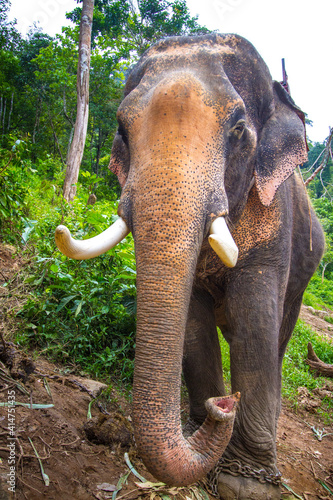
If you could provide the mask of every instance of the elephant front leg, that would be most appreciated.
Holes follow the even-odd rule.
[[[211,397],[224,396],[225,392],[222,369],[221,354],[215,320],[213,299],[207,292],[200,290],[195,290],[192,294],[189,310],[184,346],[183,367],[183,373],[188,391],[189,397],[190,410],[189,419],[184,428],[184,433],[188,435],[193,433],[203,422],[207,416],[207,412],[205,408],[205,401]]]
[[[223,332],[230,346],[232,391],[240,391],[241,399],[231,440],[219,464],[215,470],[215,484],[221,497],[226,500],[237,498],[241,500],[250,499],[263,500],[280,498],[279,483],[279,474],[276,462],[276,416],[280,403],[279,336],[279,329],[282,311],[280,298],[278,273],[269,269],[258,269],[252,273],[244,272],[235,277],[234,281],[228,285],[226,296],[226,315],[227,325]]]

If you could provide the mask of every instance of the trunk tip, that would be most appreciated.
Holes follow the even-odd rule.
[[[207,400],[205,405],[208,413],[214,420],[221,421],[227,419],[234,419],[236,413],[236,409],[238,404],[240,400],[240,393],[236,392],[235,394],[228,396],[211,398]]]

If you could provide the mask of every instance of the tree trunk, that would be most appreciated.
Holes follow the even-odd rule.
[[[9,113],[8,120],[7,131],[8,133],[10,129],[11,117],[13,109],[14,92],[12,92],[11,99],[11,103]]]
[[[80,166],[82,160],[86,138],[89,109],[89,76],[90,64],[91,42],[91,33],[94,4],[94,0],[83,0],[82,14],[81,17],[79,47],[79,56],[77,76],[77,112],[73,139],[69,153],[66,174],[63,191],[63,195],[66,200],[71,202],[75,195]]]
[[[41,96],[39,96],[37,101],[36,110],[35,122],[34,125],[32,137],[32,143],[35,144],[36,140],[36,136],[39,125],[40,117],[41,106],[42,100]]]
[[[327,265],[331,262],[328,262],[323,265],[322,278],[322,284],[324,281],[324,276]]]
[[[5,97],[4,102],[3,113],[2,130],[2,136],[4,136],[5,126],[5,121],[6,111],[6,107],[7,101]]]
[[[66,157],[66,165],[68,165],[70,152],[71,148],[71,145],[73,140],[74,130],[74,125],[71,129],[69,139],[67,150]]]
[[[95,172],[96,176],[98,176],[99,170],[99,164],[102,148],[105,141],[105,140],[103,137],[103,132],[99,126],[98,133],[98,141],[96,149],[95,168]]]

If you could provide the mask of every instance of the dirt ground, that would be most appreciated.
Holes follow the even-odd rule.
[[[69,372],[62,366],[57,366],[40,357],[33,360],[21,352],[12,344],[1,339],[0,344],[0,402],[9,402],[10,406],[0,408],[0,500],[15,499],[98,500],[111,499],[120,483],[128,476],[127,482],[117,494],[117,499],[154,498],[165,493],[171,498],[197,498],[198,490],[178,490],[160,491],[158,486],[145,485],[146,489],[136,486],[141,482],[131,471],[125,460],[126,452],[135,470],[148,481],[154,481],[137,456],[132,433],[130,404],[127,398],[115,389],[109,390],[108,398],[99,398],[99,403],[89,405],[103,387],[102,383],[85,379]],[[328,382],[322,389],[311,395],[304,388],[299,391],[299,408],[297,415],[284,401],[278,427],[278,465],[282,475],[282,498],[301,498],[305,500],[327,499],[332,498],[333,484],[333,427],[325,426],[315,412],[323,397],[333,397],[333,382]],[[301,317],[320,333],[333,339],[333,326],[319,316],[317,311],[302,307]],[[11,257],[11,250],[0,247],[0,285],[17,271],[20,263]],[[3,331],[9,332],[1,322],[1,312],[8,308],[6,290],[0,287],[0,325]],[[9,480],[15,478],[15,494],[9,491]],[[54,405],[48,408],[36,409],[34,404]],[[27,406],[15,406],[11,404],[14,400]],[[91,405],[92,419],[88,420],[87,413]]]

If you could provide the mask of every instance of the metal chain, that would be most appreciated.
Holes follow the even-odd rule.
[[[276,485],[281,485],[281,472],[269,472],[264,469],[255,469],[249,465],[243,465],[240,461],[236,459],[232,460],[225,458],[221,458],[218,463],[215,467],[208,475],[208,480],[214,496],[218,496],[218,477],[221,472],[225,472],[234,476],[238,476],[241,475],[245,477],[250,477],[257,480],[263,484],[267,482]]]

